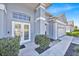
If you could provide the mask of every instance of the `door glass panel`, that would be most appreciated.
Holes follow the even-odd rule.
[[[24,25],[24,40],[28,40],[29,38],[29,25]]]
[[[15,33],[14,31],[15,36],[20,36],[21,25],[19,24],[15,24]]]

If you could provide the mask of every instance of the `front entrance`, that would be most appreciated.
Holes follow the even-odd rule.
[[[13,21],[12,24],[12,35],[13,37],[18,36],[20,36],[20,41],[21,39],[20,44],[21,45],[29,41],[30,41],[30,24],[29,23],[17,22]]]

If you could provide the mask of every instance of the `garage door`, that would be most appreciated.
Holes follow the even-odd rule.
[[[65,26],[61,25],[58,25],[58,34],[57,32],[58,38],[64,35],[65,35]]]

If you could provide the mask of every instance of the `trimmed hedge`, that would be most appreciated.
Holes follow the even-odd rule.
[[[78,54],[79,52],[79,47],[76,47],[75,49]]]
[[[19,41],[20,41],[18,37],[14,38],[6,38],[0,39],[0,55],[3,56],[17,56],[19,52],[20,44],[19,46]]]
[[[43,50],[47,48],[48,46],[49,48],[50,40],[47,36],[43,35],[37,35],[35,38],[35,43],[38,45],[40,45],[40,49],[44,49]]]
[[[79,32],[77,31],[73,31],[75,32],[67,32],[66,34],[70,36],[79,37]]]
[[[67,35],[72,36],[72,33],[70,32],[66,32]]]
[[[75,29],[74,32],[78,32],[77,31],[79,32],[79,29]]]

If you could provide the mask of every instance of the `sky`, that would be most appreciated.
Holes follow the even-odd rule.
[[[67,19],[67,21],[74,21],[74,24],[78,26],[79,28],[79,3],[54,3],[50,5],[47,9],[48,12],[55,16],[57,16],[61,14],[65,14],[65,15]]]

